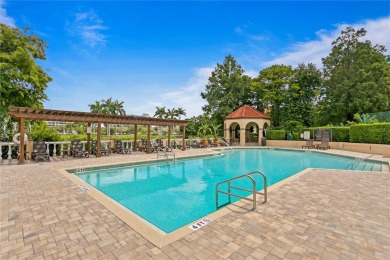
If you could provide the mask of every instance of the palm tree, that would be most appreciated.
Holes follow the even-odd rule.
[[[126,113],[123,107],[124,102],[120,102],[117,100],[113,101],[111,97],[106,100],[102,99],[101,101],[97,101],[96,100],[94,104],[89,104],[89,105],[91,112],[95,113],[99,113],[115,115],[126,115]],[[107,134],[109,137],[110,133],[110,126],[111,125],[107,124]]]
[[[90,107],[90,111],[93,113],[104,113],[105,108],[104,105],[104,100],[100,101],[96,101],[94,102],[96,103],[87,105]]]
[[[114,101],[110,103],[110,107],[109,111],[114,115],[126,115],[126,111],[124,110],[123,105],[124,101],[120,102],[117,100]],[[117,136],[117,123],[115,126],[115,133]]]
[[[111,111],[112,113],[110,114],[119,115],[126,115],[126,111],[124,110],[123,105],[124,101],[120,102],[117,100],[115,100],[115,101],[111,103]]]
[[[210,124],[210,130],[212,133],[214,137],[214,139],[216,138],[217,134],[217,133],[222,125],[220,124],[218,125],[214,123],[212,124]]]
[[[165,106],[163,107],[156,107],[156,111],[153,117],[160,118],[160,119],[162,118],[166,118],[167,112],[166,113],[166,108]],[[159,131],[158,131],[159,133],[157,134],[162,135],[162,126],[159,126]]]
[[[186,116],[186,112],[185,109],[184,109],[181,107],[179,107],[176,111],[179,118],[180,120],[181,118],[181,116]]]
[[[153,117],[160,118],[165,118],[167,113],[166,111],[166,107],[165,106],[163,107],[156,107],[156,111]]]
[[[204,139],[208,131],[210,131],[210,125],[206,123],[204,123],[199,127],[198,132],[198,133],[202,133],[203,135],[203,137]]]
[[[165,118],[170,119],[174,119],[178,116],[177,109],[173,108],[171,109],[167,109],[166,115]]]

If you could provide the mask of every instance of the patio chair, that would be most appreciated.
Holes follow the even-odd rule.
[[[163,143],[161,139],[156,139],[153,145],[153,146],[155,149],[156,150],[162,151],[166,149],[166,148]]]
[[[220,138],[223,139],[221,140],[225,142],[225,146],[230,146],[233,144],[229,142],[228,143],[228,139],[227,141],[225,137]]]
[[[76,139],[71,141],[71,155],[73,155],[73,157],[80,157],[84,156],[85,157],[89,157],[89,153],[83,149],[83,146],[79,139]]]
[[[147,152],[147,147],[148,141],[145,139],[141,139],[141,146],[139,147],[139,151]],[[153,152],[154,152],[154,148],[152,144],[152,142],[150,146],[150,151]]]
[[[95,140],[91,141],[91,154],[97,155],[97,142],[98,141]],[[102,144],[100,150],[100,152],[101,156],[103,154],[108,156],[109,154],[110,156],[110,149],[108,149],[102,148]]]
[[[222,142],[219,142],[224,146],[231,146],[231,142],[230,144],[225,137],[220,138],[222,139]]]
[[[37,142],[33,142],[33,151],[31,154],[32,161],[33,160],[45,160],[50,161],[50,156],[48,152],[47,153],[47,148],[45,142],[43,141],[35,141]]]
[[[177,149],[181,149],[182,147],[182,146],[179,140],[175,139],[174,140],[174,148]]]
[[[322,139],[321,144],[318,145],[317,149],[324,149],[322,150],[330,149],[329,142],[329,140],[323,140]]]
[[[200,144],[199,141],[198,141],[195,139],[189,139],[189,143],[191,148],[200,148]]]
[[[314,141],[313,139],[308,139],[307,141],[306,139],[306,144],[304,145],[302,145],[302,149],[304,149],[306,146],[308,149],[315,148]]]
[[[211,147],[217,147],[217,144],[213,144],[215,143],[210,139],[208,139],[208,146]]]
[[[138,147],[138,151],[146,151],[147,141],[146,139],[141,139],[140,144]]]
[[[123,142],[120,140],[114,140],[115,145],[114,152],[117,153],[131,153],[131,149],[127,148],[126,148],[123,146]]]

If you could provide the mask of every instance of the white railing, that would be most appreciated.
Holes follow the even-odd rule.
[[[62,151],[69,150],[70,145],[72,141],[61,141],[59,142],[46,142],[47,146],[47,153],[50,154],[50,150],[52,150],[52,156],[62,156]],[[12,149],[18,151],[19,144],[12,142],[0,142],[0,160],[9,160],[12,159]],[[130,149],[134,147],[134,140],[122,140],[124,147]],[[111,144],[111,140],[101,140],[102,148],[109,149]],[[182,145],[182,139],[176,138],[171,139],[171,145],[175,139],[178,144]],[[8,147],[5,158],[3,159],[3,147]],[[82,145],[85,150],[87,141],[81,141]],[[167,145],[168,139],[162,139],[164,145],[168,146]],[[141,147],[141,140],[137,140],[137,147]],[[57,146],[60,145],[58,155],[57,154]],[[190,139],[185,139],[186,144]],[[28,157],[31,157],[31,154],[27,154]],[[154,138],[150,141],[153,142]]]
[[[52,155],[50,156],[61,156],[62,155],[62,151],[66,150],[70,150],[69,149],[71,142],[72,141],[63,141],[59,142],[45,142],[47,145],[47,153],[50,153],[51,147],[52,149]],[[12,151],[15,146],[18,151],[19,145],[19,144],[12,142],[0,142],[0,160],[6,160],[12,159]],[[110,147],[111,140],[102,140],[101,142],[102,146],[106,149],[109,149]],[[128,140],[123,140],[124,146],[126,148],[131,148],[132,146],[132,142],[134,141]],[[5,153],[7,154],[4,159],[3,158],[3,147],[8,147],[8,151]],[[83,150],[84,148],[85,150],[87,141],[80,141],[83,145]],[[57,155],[57,146],[60,145],[59,152],[59,154]],[[32,155],[26,155],[29,157]]]
[[[8,147],[8,150],[6,159],[11,159],[12,153],[12,147],[18,146],[19,145],[13,142],[1,142],[0,145],[0,160],[3,160],[3,147]]]

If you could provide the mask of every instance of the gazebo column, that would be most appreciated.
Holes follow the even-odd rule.
[[[186,128],[184,125],[183,127],[182,136],[183,134],[182,141],[182,151],[185,151],[186,150],[185,135]]]
[[[262,128],[258,128],[258,144],[261,145],[261,141],[263,133],[263,129]]]
[[[245,146],[246,130],[246,128],[245,127],[241,127],[240,125],[240,146]]]
[[[168,149],[171,145],[170,142],[171,142],[170,138],[171,140],[171,126],[168,126],[168,138],[167,147]]]
[[[101,144],[100,146],[101,138],[101,122],[98,122],[97,131],[97,137],[96,152],[96,157],[100,157],[101,155],[100,150],[101,152]]]
[[[25,140],[24,135],[25,134],[24,129],[24,118],[20,118],[19,121],[19,134],[20,132],[19,141],[19,160],[18,164],[23,164],[25,163],[24,156],[25,149],[24,148],[24,144]]]
[[[226,138],[229,142],[230,138],[230,131],[229,127],[226,126],[226,123],[224,123],[224,134],[225,140]]]
[[[88,123],[87,126],[86,130],[87,136],[87,140],[86,149],[88,152],[89,154],[90,152],[90,139],[91,127],[91,123]]]
[[[137,124],[135,124],[134,127],[134,140],[133,144],[134,143],[133,147],[133,151],[136,151],[137,149],[137,130],[138,132],[137,128]]]
[[[147,127],[147,154],[150,154],[151,153],[150,149],[151,151],[150,143],[151,139],[150,141],[150,124],[148,124]]]

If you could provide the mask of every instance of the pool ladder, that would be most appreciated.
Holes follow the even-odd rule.
[[[157,158],[161,157],[159,156],[163,156],[167,159],[169,159],[169,156],[173,156],[173,162],[177,161],[176,160],[175,153],[172,151],[161,150],[157,149]]]
[[[267,202],[267,189],[266,176],[260,171],[253,171],[255,172],[250,172],[250,173],[239,176],[220,182],[216,185],[216,208],[217,210],[222,207],[226,205],[231,203],[231,196],[232,196],[247,200],[252,201],[253,205],[252,210],[256,210],[256,195],[259,194],[264,196],[263,204]],[[239,188],[241,187],[232,186],[230,182],[241,179],[245,179],[243,178],[247,178],[251,180],[252,184],[252,188],[251,190],[247,189]],[[256,182],[254,178],[252,176],[256,174],[257,174],[263,177],[264,184],[263,189],[263,193],[259,192],[257,192],[256,187]],[[252,198],[245,197],[235,194],[231,193],[231,189],[239,190],[248,192],[252,193]],[[228,195],[228,202],[222,205],[219,205],[218,196],[219,192],[220,193]],[[223,191],[219,189],[219,186],[226,183],[227,183],[228,187],[228,191]]]

